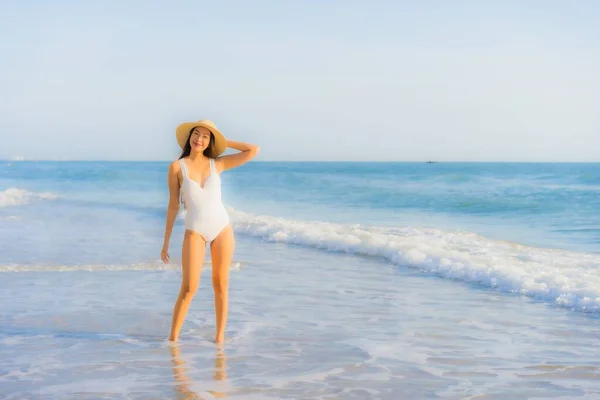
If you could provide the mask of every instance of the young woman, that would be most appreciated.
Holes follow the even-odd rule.
[[[161,258],[167,264],[170,259],[168,251],[171,233],[179,208],[181,197],[186,211],[185,230],[182,249],[182,284],[173,310],[172,325],[169,340],[176,341],[193,297],[197,291],[206,251],[206,244],[210,245],[212,264],[212,278],[215,300],[216,322],[216,343],[223,343],[228,311],[228,285],[229,271],[234,249],[234,236],[228,213],[222,203],[220,174],[224,171],[240,166],[254,158],[259,153],[259,146],[227,140],[211,120],[201,120],[196,122],[185,122],[176,128],[176,137],[182,151],[178,160],[170,164],[168,172],[168,184],[170,195],[167,211],[166,226]],[[241,151],[235,154],[221,156],[227,147]]]

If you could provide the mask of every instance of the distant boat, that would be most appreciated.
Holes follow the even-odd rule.
[[[434,161],[426,161],[426,163],[437,163]]]

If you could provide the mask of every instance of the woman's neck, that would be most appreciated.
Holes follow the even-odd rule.
[[[190,153],[188,157],[192,162],[197,163],[202,163],[209,158],[204,155],[204,154],[200,152],[201,153]]]

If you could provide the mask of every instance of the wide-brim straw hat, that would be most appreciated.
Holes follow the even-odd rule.
[[[215,140],[215,145],[216,155],[220,155],[226,150],[227,146],[227,141],[225,137],[212,121],[208,120],[200,120],[193,122],[186,122],[182,123],[177,127],[176,132],[176,138],[179,145],[183,150],[189,137],[191,130],[196,127],[204,127],[210,130],[214,136]]]

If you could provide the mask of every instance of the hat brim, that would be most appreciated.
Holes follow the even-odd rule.
[[[217,156],[221,154],[226,151],[227,145],[227,141],[225,137],[216,126],[200,121],[194,122],[186,122],[179,125],[176,130],[176,138],[179,145],[183,150],[189,137],[191,130],[196,127],[204,127],[210,131],[214,135],[215,141],[215,148]]]

